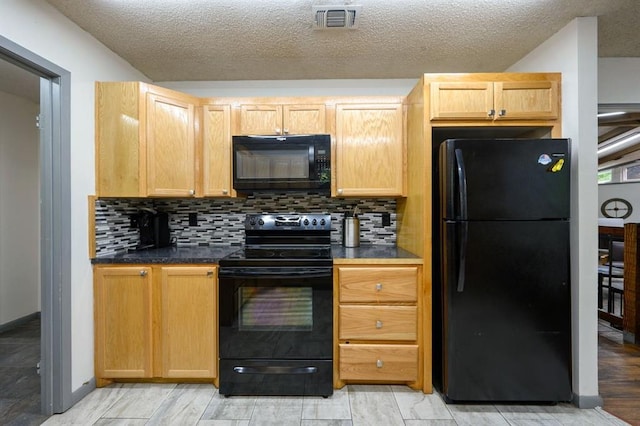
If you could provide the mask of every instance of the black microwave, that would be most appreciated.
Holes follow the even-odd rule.
[[[265,191],[271,190],[300,191],[305,190],[330,191],[331,161],[331,140],[329,134],[316,134],[312,135],[254,136],[232,136],[233,156],[233,186],[236,191],[242,192]]]

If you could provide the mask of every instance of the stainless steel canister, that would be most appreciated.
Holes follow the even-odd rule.
[[[345,216],[343,220],[343,245],[346,247],[358,247],[360,243],[360,222],[357,216],[353,217],[354,216],[349,217]]]

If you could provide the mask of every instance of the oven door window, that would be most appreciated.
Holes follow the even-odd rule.
[[[256,277],[221,277],[219,283],[219,349],[221,358],[267,359],[274,358],[305,359],[325,358],[330,359],[332,355],[333,311],[332,281],[330,267],[327,275],[320,277],[306,277],[281,275],[276,278],[266,276]]]
[[[309,287],[256,287],[246,286],[239,289],[237,295],[239,299],[237,305],[239,309],[239,331],[291,330],[296,331],[308,331],[313,329],[313,289]]]

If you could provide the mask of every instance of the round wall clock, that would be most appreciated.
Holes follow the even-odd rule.
[[[612,198],[603,202],[601,206],[601,211],[604,216],[608,218],[625,218],[629,217],[632,213],[632,207],[630,203],[626,200],[621,198]]]

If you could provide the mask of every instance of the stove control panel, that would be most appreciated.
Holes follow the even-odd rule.
[[[251,214],[246,216],[245,221],[245,230],[297,230],[301,231],[310,230],[314,230],[331,231],[331,214],[318,214],[312,213],[310,214]]]

